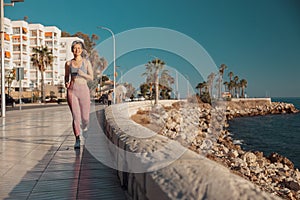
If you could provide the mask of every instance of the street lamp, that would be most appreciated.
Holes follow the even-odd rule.
[[[113,98],[113,102],[115,105],[116,95],[115,90],[116,82],[115,78],[116,74],[116,55],[115,40],[115,36],[111,29],[110,29],[106,27],[100,26],[96,27],[102,29],[109,31],[111,33],[113,40],[113,94],[114,92]]]
[[[189,96],[189,76],[186,74],[185,73],[186,77],[187,91],[187,100]]]
[[[11,0],[11,2],[10,4],[6,4],[5,5],[4,0],[0,0],[0,25],[1,43],[1,116],[4,117],[5,117],[6,107],[5,86],[5,75],[4,56],[4,31],[5,33],[4,26],[4,6],[14,6],[14,3],[17,2],[24,2],[24,0]]]

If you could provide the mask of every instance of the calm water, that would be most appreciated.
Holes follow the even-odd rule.
[[[247,117],[235,118],[229,122],[230,125],[229,130],[233,135],[233,140],[241,140],[243,149],[248,150],[256,150],[264,152],[264,155],[267,156],[272,152],[276,152],[290,159],[295,165],[300,170],[300,113],[295,114],[289,114],[271,115],[263,116]],[[272,98],[272,102],[276,101],[292,103],[294,104],[296,108],[300,110],[300,98]]]

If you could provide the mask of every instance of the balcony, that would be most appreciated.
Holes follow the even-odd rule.
[[[21,56],[19,55],[13,55],[13,60],[21,60]]]

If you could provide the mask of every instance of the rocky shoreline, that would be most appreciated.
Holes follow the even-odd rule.
[[[292,104],[277,102],[225,102],[221,102],[213,102],[212,105],[203,103],[187,102],[177,102],[168,107],[157,107],[151,110],[139,110],[136,115],[131,116],[133,120],[165,136],[178,141],[184,146],[213,160],[229,168],[232,172],[241,176],[251,181],[263,190],[281,197],[285,199],[300,199],[300,173],[289,159],[276,153],[266,156],[261,152],[257,151],[253,152],[243,150],[240,145],[234,143],[227,129],[228,125],[227,121],[235,117],[275,114],[300,112]]]

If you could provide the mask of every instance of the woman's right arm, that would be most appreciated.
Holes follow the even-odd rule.
[[[70,61],[67,61],[65,64],[65,87],[68,88],[70,84]]]

